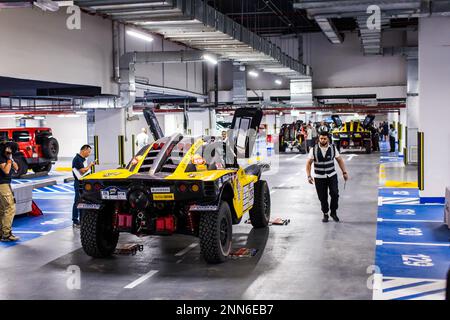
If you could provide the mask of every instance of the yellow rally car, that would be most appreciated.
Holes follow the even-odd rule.
[[[245,213],[249,213],[252,225],[256,228],[267,227],[270,219],[270,194],[267,182],[261,179],[263,165],[252,165],[244,169],[238,165],[238,157],[250,157],[263,112],[259,108],[243,108],[236,111],[227,142],[218,141],[213,137],[204,137],[196,139],[176,134],[170,137],[165,137],[143,148],[124,169],[108,170],[92,174],[82,179],[80,184],[81,198],[78,208],[82,211],[81,240],[84,251],[92,257],[107,257],[114,253],[121,231],[138,235],[170,235],[175,233],[192,235],[200,238],[201,253],[208,263],[219,263],[225,261],[231,250],[232,236],[232,225],[240,223]]]
[[[372,152],[372,135],[369,129],[373,123],[375,116],[371,115],[368,115],[363,122],[356,120],[351,121],[344,123],[342,121],[338,115],[333,115],[332,118],[336,128],[331,131],[333,144],[334,143],[340,152],[342,148],[343,149],[360,149],[364,150],[368,154]]]

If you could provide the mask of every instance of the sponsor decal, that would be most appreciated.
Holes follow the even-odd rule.
[[[151,190],[152,193],[170,193],[170,187],[152,187]]]
[[[101,199],[104,200],[126,200],[126,191],[115,187],[111,187],[101,190]]]
[[[79,203],[77,206],[78,209],[96,210],[100,210],[101,206],[100,204],[93,204],[83,203]]]
[[[189,211],[216,211],[218,210],[218,206],[216,205],[191,205],[189,209]]]
[[[110,172],[108,173],[104,173],[103,176],[104,177],[106,178],[109,177],[117,176],[121,174],[120,172]]]
[[[174,194],[172,193],[169,193],[165,194],[153,194],[153,200],[156,201],[169,201],[174,200]]]

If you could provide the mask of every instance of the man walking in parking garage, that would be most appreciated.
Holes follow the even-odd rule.
[[[138,152],[140,150],[147,145],[148,145],[149,141],[149,137],[147,133],[147,129],[146,128],[142,128],[141,131],[142,132],[138,134],[136,138],[136,144],[138,148]]]
[[[11,178],[13,171],[18,171],[18,164],[14,160],[12,156],[12,149],[7,144],[0,156],[0,238],[2,242],[11,241],[18,241],[19,237],[15,236],[12,232],[12,224],[16,212],[14,195],[11,188]]]
[[[306,167],[306,171],[309,184],[315,184],[318,197],[321,203],[321,208],[324,215],[322,221],[327,223],[329,219],[328,211],[335,222],[340,222],[337,214],[339,194],[337,173],[334,160],[337,161],[342,172],[345,182],[350,178],[346,170],[345,164],[336,147],[332,144],[330,142],[328,131],[324,132],[322,130],[319,134],[319,142],[315,147],[310,150]],[[311,177],[311,172],[312,164],[314,164],[314,171],[315,177]],[[328,189],[331,197],[330,205],[328,202]]]
[[[80,197],[79,187],[80,187],[79,179],[89,171],[95,165],[96,161],[92,162],[86,168],[84,164],[91,153],[91,147],[88,145],[83,145],[80,150],[80,151],[74,158],[72,162],[72,171],[74,179],[74,187],[75,197],[73,206],[72,219],[74,228],[79,228],[81,219],[79,211],[77,207]]]

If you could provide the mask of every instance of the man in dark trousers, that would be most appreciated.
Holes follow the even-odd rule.
[[[330,215],[337,223],[339,220],[337,214],[339,194],[337,172],[335,168],[335,160],[337,161],[342,172],[346,182],[349,178],[344,162],[337,148],[332,143],[330,146],[330,140],[328,132],[319,132],[319,144],[310,150],[306,167],[306,171],[309,184],[315,184],[317,193],[321,204],[321,208],[324,216],[322,221],[327,223],[329,218],[328,213],[330,210]],[[311,177],[311,172],[312,164],[314,164],[314,171],[315,177]],[[328,189],[331,197],[330,205],[328,202]]]
[[[14,196],[11,187],[11,178],[13,171],[19,171],[18,164],[14,160],[12,156],[12,151],[11,146],[7,145],[3,147],[0,156],[0,239],[5,242],[18,241],[19,237],[15,236],[12,232],[12,224],[16,212]]]
[[[73,227],[75,228],[79,228],[81,219],[79,211],[77,207],[79,201],[80,195],[79,189],[80,185],[79,180],[85,174],[95,165],[96,161],[92,162],[86,168],[84,164],[91,153],[91,147],[88,145],[83,145],[80,150],[80,151],[74,158],[72,164],[72,171],[74,179],[74,186],[75,196],[72,215]]]

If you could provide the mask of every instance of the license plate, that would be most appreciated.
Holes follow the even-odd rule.
[[[79,203],[77,206],[78,209],[95,210],[100,210],[101,206],[100,204],[91,204],[83,203]]]
[[[361,135],[359,134],[355,134],[354,137],[357,138],[361,138]]]
[[[170,193],[166,194],[153,194],[153,200],[156,201],[167,201],[174,200],[174,195],[173,193]]]
[[[116,188],[110,188],[102,190],[101,191],[101,199],[104,200],[126,200],[126,191],[121,190]]]
[[[343,134],[339,137],[344,138],[348,138],[348,135],[344,134]]]

